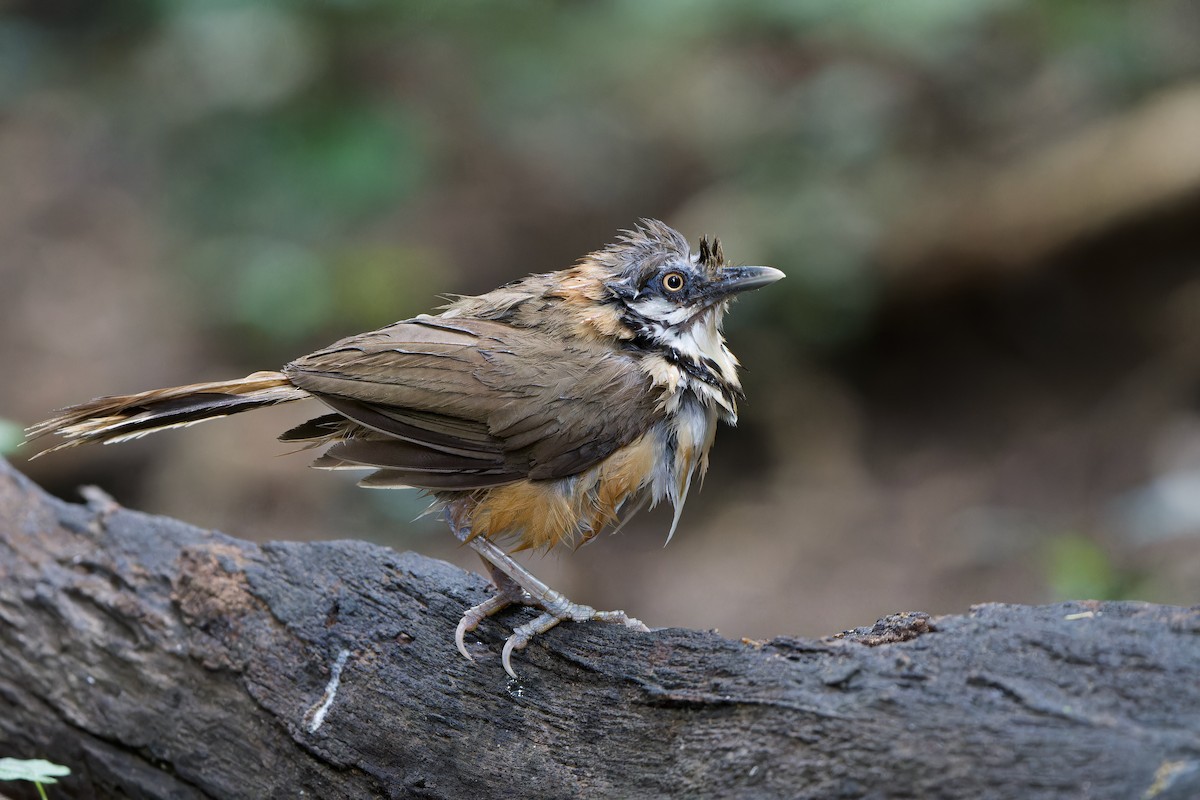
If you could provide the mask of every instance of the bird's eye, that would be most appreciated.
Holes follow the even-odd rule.
[[[685,279],[682,273],[678,272],[669,272],[662,279],[662,285],[667,291],[673,293],[681,291],[684,287],[685,283]]]

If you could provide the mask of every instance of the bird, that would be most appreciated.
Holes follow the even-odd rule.
[[[496,592],[464,612],[454,635],[459,652],[474,661],[464,638],[491,616],[513,605],[533,606],[538,616],[512,629],[502,649],[502,668],[515,679],[512,654],[563,621],[604,621],[642,632],[650,629],[623,611],[601,611],[572,601],[540,580],[512,556],[514,552],[580,546],[607,529],[617,529],[638,509],[667,500],[675,509],[667,541],[674,536],[693,479],[706,473],[718,421],[735,425],[742,393],[737,361],[721,333],[723,317],[736,295],[777,282],[785,273],[772,267],[729,265],[719,240],[702,237],[694,252],[684,236],[661,221],[644,218],[609,244],[562,270],[529,275],[477,296],[450,296],[440,309],[340,340],[273,371],[260,371],[241,378],[99,398],[63,409],[26,430],[27,441],[54,434],[63,440],[39,455],[86,443],[118,443],[160,431],[312,397],[324,405],[324,412],[277,437],[305,448],[325,448],[311,466],[331,470],[370,470],[359,485],[372,488],[412,487],[427,493],[457,539],[481,555]]]

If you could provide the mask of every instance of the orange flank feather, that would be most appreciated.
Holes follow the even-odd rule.
[[[468,512],[471,537],[502,538],[507,535],[519,536],[518,549],[551,547],[563,538],[571,535],[578,517],[573,514],[574,496],[562,491],[560,486],[572,479],[561,479],[552,481],[534,481],[524,480],[483,491],[483,497]]]
[[[590,528],[587,538],[593,536],[607,525],[615,523],[621,506],[631,495],[635,494],[649,481],[655,465],[658,448],[653,437],[644,435],[626,447],[616,452],[599,465],[600,476],[594,491],[596,496],[595,509],[589,524]]]
[[[482,535],[491,538],[515,537],[518,542],[516,550],[549,549],[579,534],[582,544],[616,521],[622,504],[649,481],[655,464],[656,447],[652,436],[642,436],[576,477],[550,481],[520,481],[481,491],[469,513],[471,537]]]

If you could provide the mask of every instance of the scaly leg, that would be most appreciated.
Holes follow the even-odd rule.
[[[545,612],[533,620],[516,628],[507,640],[503,650],[502,661],[505,670],[513,679],[518,677],[511,665],[511,652],[524,648],[537,634],[546,632],[564,620],[577,622],[598,621],[623,624],[630,629],[645,632],[649,630],[642,622],[627,615],[622,611],[598,611],[590,606],[574,603],[536,577],[485,536],[470,537],[464,526],[460,526],[448,510],[446,518],[457,538],[464,541],[488,563],[499,591],[497,595],[467,611],[460,623],[456,638],[460,651],[470,659],[462,640],[462,635],[477,626],[483,619],[512,604],[518,603],[540,607]]]

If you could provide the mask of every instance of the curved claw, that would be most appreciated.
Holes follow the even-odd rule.
[[[517,679],[517,675],[511,664],[511,656],[513,651],[523,649],[536,635],[544,633],[557,625],[565,619],[572,619],[572,616],[559,616],[553,613],[545,612],[531,621],[516,628],[506,641],[502,653],[502,663],[505,670],[512,678]]]
[[[474,661],[473,657],[467,649],[465,643],[465,635],[469,630],[473,630],[477,624],[473,625],[469,625],[469,615],[464,615],[458,624],[455,635],[455,642],[460,653],[469,661]]]
[[[500,593],[469,609],[464,613],[456,629],[455,642],[460,653],[469,661],[475,661],[465,645],[465,633],[475,630],[484,619],[515,603],[523,603],[523,598],[513,596],[507,593]]]
[[[509,637],[504,646],[502,653],[502,660],[503,668],[510,677],[514,679],[519,679],[511,664],[511,655],[514,649],[518,649],[515,644],[516,634],[514,634]],[[522,642],[519,647],[523,648],[527,642]]]

